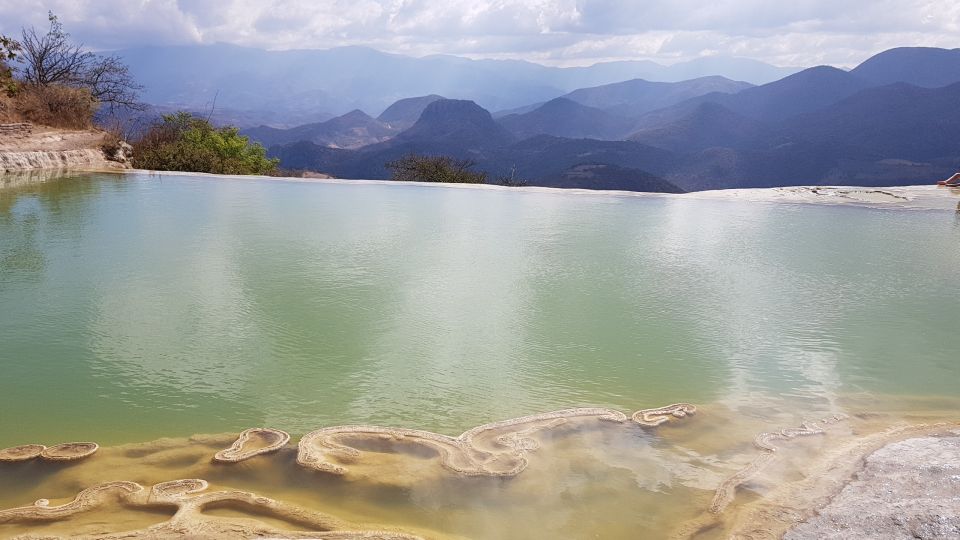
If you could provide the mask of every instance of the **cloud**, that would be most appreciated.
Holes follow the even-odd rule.
[[[22,25],[44,25],[47,8],[55,11],[75,37],[94,47],[108,49],[148,44],[201,43],[221,42],[275,49],[324,48],[346,45],[366,45],[390,52],[420,55],[443,53],[496,58],[520,58],[560,65],[622,59],[682,60],[711,55],[745,56],[776,64],[804,66],[819,63],[850,66],[887,47],[910,45],[955,47],[960,25],[960,4],[954,0],[799,0],[772,3],[767,0],[487,0],[301,0],[139,0],[50,0],[46,1],[0,0],[0,33],[15,34]]]

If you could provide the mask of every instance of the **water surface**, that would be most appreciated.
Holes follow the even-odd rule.
[[[88,439],[111,445],[270,426],[298,435],[323,426],[354,423],[417,428],[453,435],[485,422],[576,406],[606,406],[627,412],[684,400],[699,405],[698,430],[720,419],[744,424],[724,441],[747,453],[750,430],[780,427],[825,414],[878,409],[898,414],[953,407],[958,390],[960,227],[951,212],[776,204],[713,200],[372,184],[360,185],[137,175],[81,174],[0,191],[0,446]],[[595,434],[545,447],[540,472],[530,472],[529,485],[507,496],[485,484],[456,488],[482,500],[472,506],[433,489],[389,494],[355,486],[357,500],[340,508],[396,524],[410,519],[434,529],[479,538],[520,538],[524,535],[496,523],[538,516],[573,538],[607,528],[608,537],[666,526],[653,518],[675,498],[704,493],[719,473],[701,464],[689,465],[703,474],[678,472],[677,441]],[[23,472],[18,483],[0,474],[0,503],[5,507],[32,502]],[[551,489],[569,493],[524,508],[516,501]],[[576,513],[578,508],[606,508],[603,527]],[[641,504],[648,517],[617,518],[621,505]],[[704,455],[724,450],[716,440],[691,446]],[[581,470],[569,465],[589,457],[604,464]],[[615,470],[637,469],[619,481]],[[237,479],[253,491],[258,482]]]

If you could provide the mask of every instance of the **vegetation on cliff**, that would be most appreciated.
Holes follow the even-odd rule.
[[[0,89],[3,95],[0,101],[0,121],[25,121],[48,126],[83,130],[92,126],[94,114],[101,108],[111,112],[120,109],[138,109],[142,107],[137,98],[141,88],[133,79],[127,66],[115,56],[101,56],[73,43],[56,16],[52,12],[48,14],[49,27],[45,32],[32,27],[22,29],[19,41],[7,36],[0,36]]]
[[[463,159],[457,159],[446,156],[431,156],[411,154],[386,164],[386,168],[392,172],[392,180],[397,181],[456,183],[476,183],[481,184],[486,182],[486,173],[469,170],[476,164],[472,161]]]
[[[206,119],[185,112],[163,115],[134,145],[134,167],[155,170],[199,172],[242,175],[251,174],[275,174],[279,160],[266,158],[266,151],[262,145],[250,142],[247,137],[241,136],[235,127],[215,127]]]

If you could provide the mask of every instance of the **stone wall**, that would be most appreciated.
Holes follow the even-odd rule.
[[[2,123],[0,126],[0,137],[28,137],[32,132],[33,126],[29,123]]]

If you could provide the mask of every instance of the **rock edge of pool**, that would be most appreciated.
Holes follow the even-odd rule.
[[[927,210],[960,210],[960,188],[938,185],[913,185],[882,187],[832,185],[828,186],[805,185],[759,188],[738,188],[697,191],[682,194],[528,186],[515,187],[484,184],[430,183],[424,182],[398,182],[387,180],[285,177],[250,175],[243,176],[173,171],[159,171],[136,169],[71,168],[67,169],[37,169],[0,173],[1,188],[51,180],[70,173],[92,173],[159,177],[171,176],[209,179],[334,184],[407,186],[510,191],[608,196],[677,198],[836,205]]]

